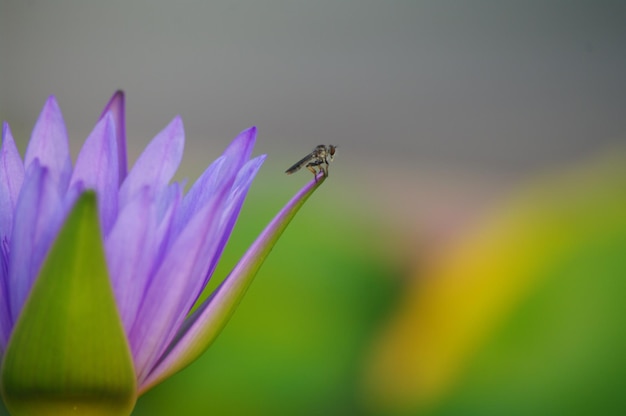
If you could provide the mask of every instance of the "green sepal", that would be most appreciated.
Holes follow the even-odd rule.
[[[12,415],[129,415],[136,401],[136,383],[131,354],[117,309],[108,274],[97,212],[96,198],[94,192],[86,192],[77,201],[51,248],[13,330],[2,364],[2,394],[6,405]]]

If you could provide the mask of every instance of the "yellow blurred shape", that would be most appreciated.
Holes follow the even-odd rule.
[[[419,409],[424,410],[436,406],[453,387],[476,352],[536,285],[539,276],[582,244],[593,244],[594,240],[608,238],[617,230],[626,231],[626,158],[623,154],[563,173],[541,178],[525,190],[516,193],[511,200],[479,224],[425,273],[420,274],[374,348],[372,362],[366,377],[366,388],[369,404],[381,410],[400,412]]]

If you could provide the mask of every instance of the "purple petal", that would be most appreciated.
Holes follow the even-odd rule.
[[[119,198],[120,207],[124,206],[141,189],[146,186],[159,190],[167,185],[175,173],[179,165],[182,158],[184,145],[184,131],[182,121],[180,117],[175,117],[169,125],[154,138],[141,155],[121,186]]]
[[[184,199],[178,226],[183,227],[192,216],[202,207],[209,203],[226,188],[230,188],[237,174],[241,168],[249,159],[256,140],[256,127],[252,127],[241,132],[231,143],[226,149],[220,158],[213,162],[198,179],[194,184]]]
[[[255,126],[254,126],[242,131],[229,145],[224,151],[223,155],[228,158],[234,158],[238,160],[238,164],[240,167],[244,163],[249,160],[255,143],[257,130]]]
[[[254,278],[261,265],[276,241],[291,220],[309,196],[327,179],[321,173],[302,188],[273,219],[250,247],[229,275],[207,300],[186,319],[173,340],[154,367],[147,379],[139,379],[139,394],[143,393],[166,378],[185,367],[198,357],[217,336],[226,323]]]
[[[70,188],[80,181],[82,187],[96,190],[100,218],[104,235],[108,235],[117,214],[118,178],[119,171],[118,166],[118,156],[116,134],[113,116],[108,112],[98,123],[87,139],[78,156],[70,183]]]
[[[231,191],[218,207],[212,204],[206,205],[194,216],[170,249],[164,262],[156,274],[147,291],[132,334],[131,347],[135,360],[139,383],[148,376],[154,364],[169,344],[205,285],[220,256],[253,178],[264,160],[265,156],[261,156],[247,163],[237,177]]]
[[[202,289],[204,288],[213,272],[224,249],[233,229],[250,186],[252,182],[266,158],[266,155],[261,155],[247,162],[239,172],[230,192],[229,197],[224,206],[219,211],[223,213],[220,222],[219,228],[215,235],[222,236],[216,252],[205,275]],[[195,303],[200,294],[199,291],[193,298]]]
[[[101,114],[100,119],[104,118],[109,113],[112,115],[115,127],[115,133],[117,141],[118,165],[119,172],[118,174],[119,184],[123,182],[127,174],[127,157],[126,138],[125,115],[125,100],[124,91],[118,90],[110,100]]]
[[[24,177],[24,166],[14,141],[8,124],[4,122],[2,134],[2,146],[0,150],[0,241],[5,239],[10,241],[13,221],[13,215]]]
[[[124,327],[128,335],[131,329],[153,266],[153,263],[158,246],[155,237],[157,225],[156,211],[153,196],[149,188],[145,187],[120,212],[117,220],[105,241],[105,250],[110,274],[117,304]]]
[[[5,243],[0,241],[0,358],[1,358],[8,342],[12,327],[12,322],[10,316],[8,282],[8,252]]]
[[[158,197],[156,202],[157,204],[157,208],[158,218],[161,222],[167,215],[171,215],[171,209],[173,204],[177,206],[182,198],[183,189],[184,185],[178,182],[174,182],[168,186],[163,189],[161,193]]]
[[[183,191],[183,185],[177,183],[173,183],[165,190],[159,199],[157,210],[157,216],[159,223],[157,231],[157,241],[159,241],[159,246],[154,265],[154,271],[160,266],[162,260],[165,256],[166,251],[178,235],[175,225],[175,220],[180,209]]]
[[[179,184],[176,183],[167,188],[157,204],[150,188],[145,188],[122,210],[110,234],[106,237],[105,246],[108,264],[118,307],[126,331],[129,335],[139,307],[142,301],[145,288],[149,284],[152,272],[160,263],[163,257],[164,248],[167,243],[173,217],[180,202],[182,191]],[[160,209],[165,212],[159,214]]]
[[[227,178],[221,174],[223,165],[228,162],[224,156],[221,156],[210,165],[196,181],[183,199],[182,204],[181,211],[177,219],[177,228],[181,229],[185,227],[191,217],[200,209],[223,194],[226,183],[231,182],[235,177]]]
[[[62,201],[57,189],[57,184],[51,174],[49,169],[40,165],[36,158],[28,167],[16,208],[13,233],[10,245],[10,264],[8,285],[10,289],[10,316],[13,324],[17,318],[45,256],[62,222],[64,213]]]
[[[143,301],[131,333],[130,342],[139,381],[148,374],[152,362],[157,359],[165,339],[173,330],[173,326],[188,312],[179,306],[185,303],[190,293],[195,291],[197,286],[201,285],[201,279],[196,278],[204,274],[202,268],[208,267],[207,251],[215,250],[218,241],[211,236],[210,229],[216,225],[218,221],[216,212],[209,206],[200,211],[172,244],[159,268],[146,291]]]
[[[156,233],[153,233],[152,239],[156,248],[155,254],[151,260],[151,267],[150,272],[151,274],[160,267],[167,252],[171,245],[178,235],[175,229],[174,222],[179,210],[184,186],[179,183],[173,183],[162,191],[161,195],[155,197],[155,201],[151,202],[156,214]]]
[[[65,193],[70,178],[72,169],[68,142],[68,138],[62,115],[59,107],[53,95],[47,101],[37,121],[32,133],[30,141],[25,154],[24,164],[27,170],[36,158],[38,159],[41,166],[48,168],[50,176],[57,187],[59,193]]]
[[[2,134],[2,146],[0,150],[0,358],[7,343],[12,327],[12,323],[10,318],[9,301],[8,271],[9,259],[9,244],[13,227],[13,220],[15,209],[24,177],[24,167],[14,141],[8,124],[4,122]]]

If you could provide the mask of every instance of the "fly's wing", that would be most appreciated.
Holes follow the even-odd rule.
[[[310,153],[285,171],[285,173],[290,174],[291,174],[298,171],[299,170],[308,162],[313,158],[313,153]]]

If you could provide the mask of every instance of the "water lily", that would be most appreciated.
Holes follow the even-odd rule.
[[[184,134],[182,119],[176,116],[151,142],[128,172],[127,167],[123,92],[115,93],[72,165],[64,121],[55,97],[48,99],[35,126],[23,162],[6,122],[3,126],[0,159],[0,349],[2,356],[2,393],[8,408],[14,414],[58,414],[62,412],[128,414],[140,394],[195,360],[217,336],[233,312],[269,251],[304,201],[325,180],[324,176],[308,183],[271,222],[225,280],[205,302],[189,314],[211,276],[233,228],[249,188],[266,155],[251,157],[256,135],[254,127],[240,133],[217,160],[211,164],[186,193],[179,182],[170,183],[183,156]]]

